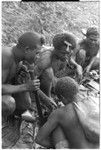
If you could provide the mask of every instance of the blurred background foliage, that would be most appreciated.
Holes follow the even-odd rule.
[[[100,20],[100,7],[99,2],[72,2],[22,2],[11,2],[3,1],[2,4],[2,44],[5,45],[12,43],[16,43],[19,36],[25,32],[28,31],[35,31],[42,34],[46,37],[46,43],[50,45],[53,37],[56,33],[60,33],[64,31],[69,31],[73,33],[74,33],[77,38],[77,39],[82,38],[81,29],[85,29],[92,25],[99,26]]]

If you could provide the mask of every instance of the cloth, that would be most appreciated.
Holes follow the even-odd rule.
[[[16,143],[12,148],[13,149],[30,149],[34,148],[34,134],[33,136],[34,131],[32,130],[34,130],[34,126],[35,124],[28,123],[24,121],[23,121],[20,128],[20,137]]]
[[[100,127],[100,123],[99,118],[100,120],[99,111],[99,97],[87,96],[89,97],[87,97],[80,101],[74,102],[73,101],[74,107],[80,122],[82,126],[87,139],[92,142],[95,143],[99,143]]]
[[[4,149],[8,148],[12,148],[12,146],[14,146],[18,140],[20,136],[20,130],[21,120],[19,119],[13,118],[13,120],[11,119],[4,121],[3,119],[2,128],[2,148]]]

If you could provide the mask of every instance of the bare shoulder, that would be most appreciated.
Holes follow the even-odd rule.
[[[41,58],[43,56],[44,57],[45,56],[49,57],[54,49],[53,47],[47,46],[43,46],[40,54]]]
[[[46,69],[51,66],[51,59],[53,48],[51,47],[43,47],[39,55],[39,57],[36,62],[36,64],[40,67],[41,65],[41,68]]]
[[[66,111],[65,107],[62,107],[58,108],[51,113],[50,118],[53,117],[64,115]]]

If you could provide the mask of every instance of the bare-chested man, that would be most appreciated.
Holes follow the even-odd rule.
[[[55,91],[59,99],[63,102],[64,106],[61,107],[52,112],[47,121],[39,131],[36,138],[36,142],[41,145],[47,148],[53,148],[60,149],[69,148],[73,149],[98,148],[99,146],[99,131],[100,127],[99,120],[99,108],[98,110],[99,105],[98,105],[93,101],[87,99],[82,101],[77,99],[77,95],[79,91],[78,85],[75,81],[75,80],[69,77],[64,77],[59,79],[55,87]],[[90,104],[92,103],[93,105]],[[95,105],[95,110],[94,108]]]
[[[79,47],[78,46],[78,51],[76,55],[76,62],[80,65],[81,65],[85,73],[89,73],[90,70],[98,69],[99,70],[100,59],[97,56],[99,49],[99,33],[96,27],[89,27],[87,30],[86,34],[84,34],[86,38],[80,41],[78,45]]]
[[[7,124],[7,118],[16,110],[23,112],[30,107],[31,102],[30,97],[28,92],[38,90],[40,86],[40,83],[39,79],[32,80],[24,84],[17,85],[13,85],[12,83],[12,79],[16,76],[16,72],[19,62],[24,60],[25,61],[29,62],[31,64],[34,62],[36,58],[36,54],[40,51],[42,44],[42,36],[34,32],[25,32],[18,40],[18,42],[16,46],[12,47],[3,47],[2,50],[2,119],[3,123],[2,124],[4,128],[5,126],[5,121]],[[23,96],[22,97],[18,96],[17,98],[17,94],[20,94],[21,96],[21,92]],[[4,145],[7,144],[7,141],[5,140]],[[16,94],[16,96],[15,97],[12,95]],[[27,93],[27,97],[25,94],[23,93]],[[3,136],[5,138],[4,133]]]
[[[40,87],[44,92],[44,93],[50,97],[51,96],[51,92],[52,80],[54,84],[56,81],[54,77],[54,71],[53,71],[56,66],[57,68],[56,63],[59,61],[64,62],[69,60],[70,59],[71,62],[75,67],[79,77],[81,78],[82,72],[82,67],[75,62],[76,61],[71,58],[71,60],[70,58],[75,51],[76,47],[76,40],[73,34],[69,33],[59,33],[61,34],[56,34],[53,39],[53,47],[43,47],[42,52],[40,54],[38,61],[36,61],[36,72],[37,76],[39,76],[41,84]]]

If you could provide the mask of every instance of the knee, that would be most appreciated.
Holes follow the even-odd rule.
[[[15,110],[16,107],[15,100],[12,96],[8,96],[8,94],[6,97],[6,95],[2,97],[2,114],[8,116],[12,114]]]
[[[82,48],[79,52],[79,54],[81,57],[85,57],[86,55],[86,51],[83,49]]]
[[[82,65],[85,61],[86,55],[86,51],[84,49],[80,49],[82,50],[79,50],[78,54],[77,52],[76,60],[78,63],[78,64]]]

